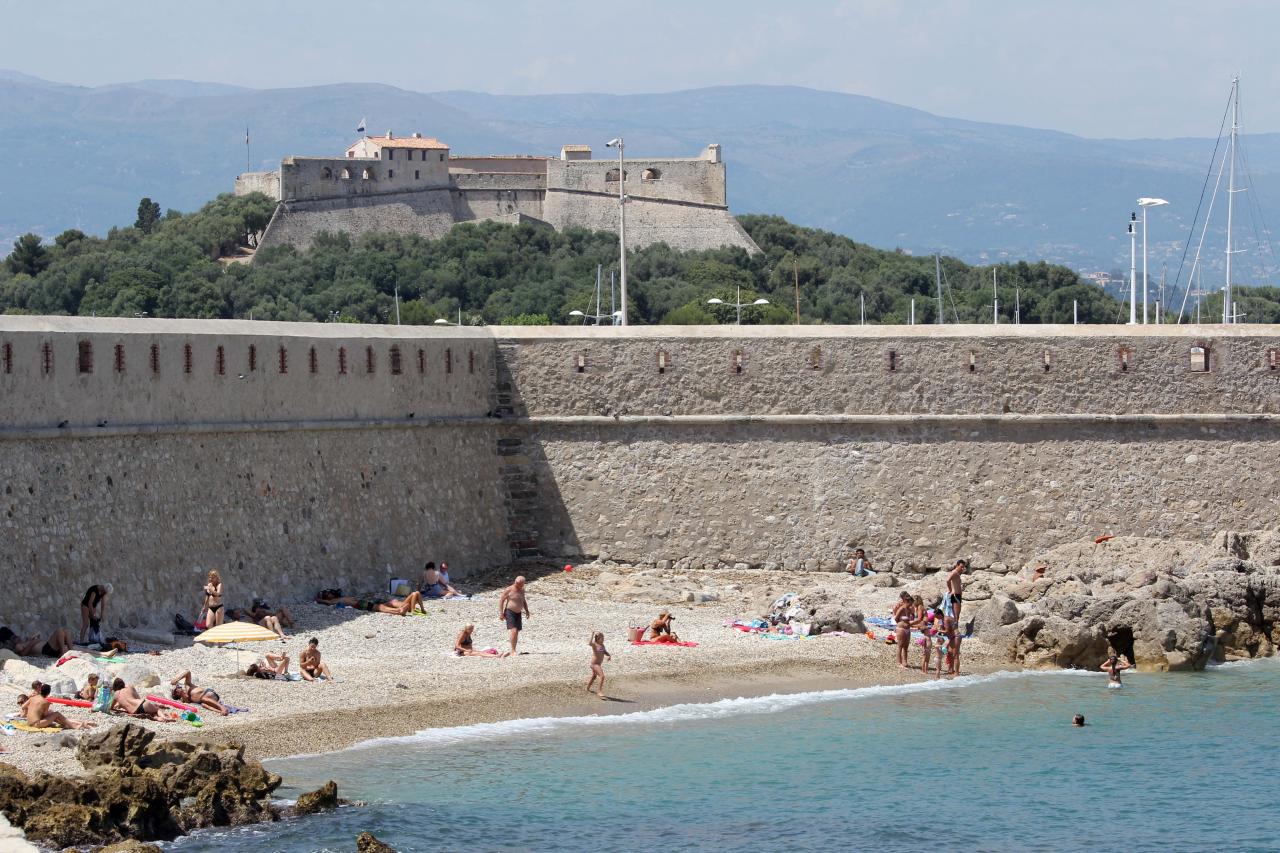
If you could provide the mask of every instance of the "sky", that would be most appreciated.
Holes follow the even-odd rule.
[[[1106,0],[694,0],[607,3],[572,0],[492,0],[488,2],[276,0],[116,0],[59,0],[53,3],[0,2],[5,21],[0,66],[67,84],[100,85],[149,78],[189,79],[270,88],[345,82],[378,82],[422,92],[463,89],[502,94],[658,92],[733,84],[786,84],[860,94],[953,117],[1061,130],[1091,137],[1215,136],[1234,73],[1242,76],[1243,126],[1247,132],[1280,132],[1280,62],[1275,61],[1274,34],[1280,31],[1280,3],[1263,0],[1168,0],[1159,3]]]

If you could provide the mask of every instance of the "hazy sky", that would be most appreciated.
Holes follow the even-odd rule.
[[[177,78],[226,82],[262,88],[336,82],[381,82],[418,91],[469,89],[498,93],[653,92],[742,83],[791,84],[863,94],[949,116],[1065,130],[1089,136],[1213,136],[1234,74],[1242,74],[1246,131],[1280,131],[1280,68],[1274,41],[1280,29],[1280,3],[1263,0],[1169,0],[1165,2],[1067,0],[659,0],[623,3],[506,0],[433,2],[429,0],[236,0],[163,2],[59,0],[45,3],[5,3],[0,66],[63,82],[93,85],[146,78]]]

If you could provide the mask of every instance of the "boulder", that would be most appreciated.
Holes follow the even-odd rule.
[[[10,677],[11,683],[18,684],[25,689],[33,680],[43,680],[45,674],[43,670],[34,666],[22,658],[4,659],[2,666],[4,674]]]
[[[372,834],[368,832],[363,832],[356,838],[356,847],[357,853],[398,853],[395,849],[381,841]]]
[[[162,849],[156,845],[135,840],[126,840],[100,848],[94,853],[162,853]]]
[[[97,674],[101,680],[105,675],[105,670],[88,656],[77,656],[47,670],[50,675],[60,680],[71,680],[74,684],[74,692],[84,687],[90,674]]]
[[[113,678],[119,677],[127,684],[131,685],[140,690],[158,685],[160,681],[159,676],[153,668],[142,663],[131,661],[126,661],[121,663],[104,665],[107,673]]]
[[[1016,603],[1005,595],[995,594],[987,602],[977,609],[974,619],[975,632],[981,637],[993,633],[997,629],[1017,622],[1023,617]]]
[[[1075,668],[1096,669],[1107,657],[1107,638],[1100,627],[1073,623],[1055,616],[1044,617],[1036,616],[1020,622],[1013,651],[1014,659],[1029,668]]]
[[[330,780],[316,790],[299,796],[292,811],[296,815],[308,815],[336,809],[339,804],[336,781]]]

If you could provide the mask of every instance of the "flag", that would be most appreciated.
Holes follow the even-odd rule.
[[[355,131],[359,133],[365,132],[366,128],[366,118],[362,118],[359,123]]]
[[[245,143],[247,147],[250,143],[249,127],[247,125],[246,128]]]

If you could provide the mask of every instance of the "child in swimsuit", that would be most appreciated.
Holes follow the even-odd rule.
[[[592,657],[590,666],[591,674],[585,689],[590,693],[594,682],[599,678],[599,686],[597,690],[598,699],[607,700],[603,692],[605,677],[603,669],[603,663],[606,658],[612,660],[605,646],[603,632],[596,632],[589,641],[589,645],[592,651]]]

